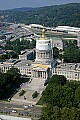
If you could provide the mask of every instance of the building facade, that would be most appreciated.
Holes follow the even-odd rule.
[[[15,59],[11,59],[4,61],[6,62],[0,62],[0,67],[2,72],[6,73],[8,71],[6,70],[10,70],[11,67],[18,68],[20,71],[21,75],[25,75],[33,79],[34,78],[38,78],[46,80],[48,80],[53,73],[54,62],[53,59],[53,44],[51,39],[47,39],[45,36],[44,32],[43,30],[42,36],[41,38],[36,40],[36,49],[28,50],[22,51],[20,56],[19,54],[19,59],[13,60]],[[36,59],[35,56],[35,51],[36,53]]]
[[[46,80],[50,78],[50,77],[53,73],[53,66],[54,68],[53,59],[53,44],[51,39],[46,38],[44,32],[45,32],[43,28],[42,35],[42,37],[40,39],[36,40],[36,57],[35,61],[32,65],[32,69],[31,67],[32,71],[32,78],[35,77],[35,78],[46,79]]]
[[[65,44],[64,40],[62,38],[58,37],[54,37],[52,38],[53,42],[53,46],[58,48],[60,50],[64,50]]]
[[[54,74],[60,75],[64,75],[68,80],[76,80],[80,81],[80,63],[74,64],[76,63],[64,63],[62,64],[56,66],[58,67],[55,67]]]

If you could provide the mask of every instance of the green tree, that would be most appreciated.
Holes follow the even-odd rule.
[[[45,107],[43,107],[42,112],[42,114],[40,120],[48,120],[46,119],[51,120],[78,120],[80,117],[80,86],[79,88],[80,84],[80,81],[67,81],[65,80],[67,79],[62,76],[58,75],[54,75],[50,80],[50,81],[47,86],[45,90],[43,91],[41,99],[42,102]]]
[[[51,83],[55,84],[54,83],[63,85],[66,84],[67,79],[63,76],[61,75],[53,75],[50,80],[49,83],[53,84]]]
[[[54,47],[53,50],[53,58],[58,58],[59,54],[59,52],[58,48]]]
[[[70,109],[66,107],[63,107],[61,113],[61,120],[70,120],[70,114],[69,116],[70,112]]]

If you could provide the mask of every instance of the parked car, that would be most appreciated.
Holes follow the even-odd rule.
[[[29,107],[25,105],[22,107],[27,108]]]
[[[13,113],[14,113],[18,112],[15,110],[10,111]]]

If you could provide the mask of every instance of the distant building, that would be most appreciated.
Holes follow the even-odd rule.
[[[80,47],[80,31],[77,36],[77,46]]]
[[[74,64],[76,63],[65,63],[61,64],[57,65],[57,66],[54,71],[54,74],[60,75],[64,75],[68,80],[80,80],[80,63]]]
[[[2,34],[6,36],[6,40],[10,39],[13,35],[13,32],[4,32],[6,33]]]
[[[64,32],[70,34],[78,34],[80,32],[80,28],[67,26],[58,26],[53,30]]]
[[[30,60],[21,60],[21,61],[16,63],[14,66],[14,67],[19,69],[21,74],[21,75],[25,75],[29,77],[30,79],[32,75],[31,64],[34,62]]]
[[[15,59],[17,60],[12,59],[8,59],[10,60],[6,60],[5,62],[0,62],[0,68],[2,72],[6,73],[8,69],[9,71],[10,69],[10,68],[14,67],[15,64],[21,60]]]
[[[31,118],[27,118],[17,117],[6,115],[0,115],[0,119],[3,120],[31,120]]]
[[[19,58],[21,60],[34,60],[35,56],[35,49],[30,50],[32,49],[28,49],[24,51],[21,51],[21,55],[20,53]]]
[[[59,37],[54,37],[52,38],[53,42],[53,46],[58,48],[59,50],[63,50],[65,46],[64,47],[65,44],[63,39]]]
[[[38,24],[30,24],[29,27],[32,28],[43,29],[43,26]]]

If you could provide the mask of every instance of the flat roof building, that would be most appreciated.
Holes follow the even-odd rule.
[[[57,66],[54,71],[54,74],[60,75],[64,75],[68,80],[79,80],[80,82],[80,63],[75,63],[77,64],[73,63],[64,63],[57,65]]]
[[[76,34],[77,32],[77,35],[80,31],[80,28],[67,26],[58,26],[53,30],[65,32],[72,34]]]
[[[5,115],[0,115],[0,119],[3,120],[31,120],[31,118],[27,118],[17,117]]]

